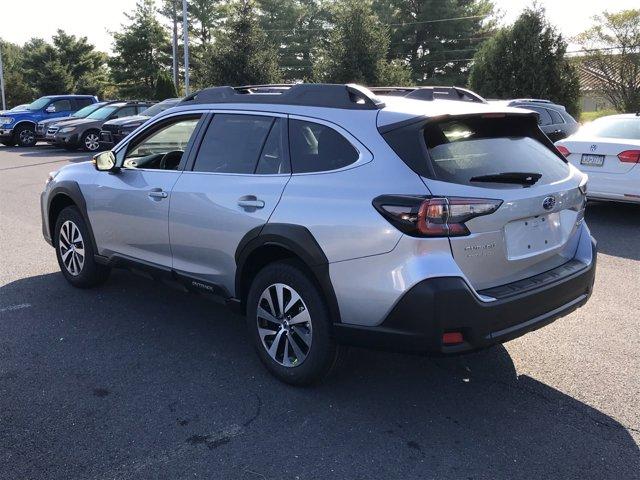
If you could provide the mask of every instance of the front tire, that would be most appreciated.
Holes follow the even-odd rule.
[[[84,151],[92,152],[96,152],[100,149],[99,136],[99,132],[93,131],[88,131],[83,134],[80,141],[81,146]]]
[[[36,135],[35,131],[33,127],[29,125],[22,125],[15,130],[15,136],[17,143],[20,147],[31,147],[35,146],[37,142]]]
[[[4,140],[0,141],[1,144],[8,147],[12,147],[15,146],[16,142],[13,140]]]
[[[314,283],[304,269],[292,262],[277,262],[267,266],[256,275],[249,292],[247,302],[247,326],[251,340],[261,361],[270,372],[281,381],[294,385],[307,385],[320,381],[331,372],[342,352],[342,348],[336,344],[331,335],[331,324],[329,312],[325,300]]]
[[[95,262],[94,251],[90,239],[90,234],[86,222],[77,207],[69,206],[62,210],[57,219],[54,232],[54,244],[59,265],[62,272],[68,282],[79,288],[90,288],[105,282],[109,275],[111,269]]]

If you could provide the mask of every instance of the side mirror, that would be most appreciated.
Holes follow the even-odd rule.
[[[45,110],[46,113],[55,113],[56,111],[56,110],[55,106],[51,105],[49,105]]]
[[[93,158],[93,162],[96,170],[101,171],[116,171],[116,160],[115,156],[112,151],[106,151],[96,154]]]

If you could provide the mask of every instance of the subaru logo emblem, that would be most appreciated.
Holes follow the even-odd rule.
[[[596,144],[592,144],[590,147],[590,149],[593,153],[594,152],[597,150],[597,146]]]
[[[543,208],[548,211],[552,210],[555,207],[556,203],[556,198],[553,196],[547,196],[543,201]]]

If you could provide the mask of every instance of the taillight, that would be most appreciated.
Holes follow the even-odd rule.
[[[561,145],[557,145],[556,147],[559,152],[565,157],[567,157],[572,153],[566,147]]]
[[[621,162],[628,163],[640,163],[640,150],[628,150],[621,152],[618,156],[618,157]]]
[[[431,197],[403,195],[384,195],[374,199],[373,205],[388,221],[402,232],[415,237],[441,237],[464,236],[470,233],[465,223],[473,218],[494,213],[500,206],[503,200],[453,197]]]

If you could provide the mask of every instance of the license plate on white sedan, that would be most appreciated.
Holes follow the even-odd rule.
[[[581,163],[582,165],[599,167],[603,166],[605,155],[589,154],[583,154],[581,158]]]

